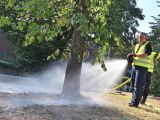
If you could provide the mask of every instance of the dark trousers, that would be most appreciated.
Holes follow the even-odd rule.
[[[143,88],[142,101],[140,102],[145,103],[146,100],[148,96],[150,84],[151,84],[151,72],[147,72],[147,74],[145,78],[145,83]]]
[[[138,106],[142,96],[144,83],[145,83],[145,79],[147,72],[147,68],[138,66],[133,66],[131,76],[132,79],[131,82],[132,85],[130,86],[134,87],[130,89],[132,89],[132,95],[131,104],[135,105],[133,106]]]

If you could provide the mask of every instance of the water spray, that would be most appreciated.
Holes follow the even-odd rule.
[[[21,104],[21,105],[25,103],[28,104],[74,104],[72,103],[79,104],[86,104],[85,102],[94,101],[94,100],[98,101],[99,104],[100,102],[97,98],[104,94],[105,90],[108,90],[112,88],[120,81],[126,68],[127,62],[126,60],[114,60],[110,61],[104,61],[106,65],[107,69],[107,72],[102,69],[100,64],[91,65],[90,63],[83,63],[82,69],[81,80],[81,95],[86,97],[89,99],[87,100],[82,99],[80,100],[73,100],[69,99],[67,102],[66,98],[61,99],[57,99],[57,95],[61,94],[64,81],[65,72],[66,68],[66,64],[57,64],[52,66],[48,69],[44,71],[27,77],[23,77],[6,75],[0,75],[0,92],[13,94],[13,97],[10,97],[10,103],[17,104]],[[14,96],[14,94],[18,94],[17,93],[21,96]]]

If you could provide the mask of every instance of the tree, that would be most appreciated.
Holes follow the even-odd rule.
[[[152,44],[154,47],[153,46],[153,51],[155,51],[160,52],[160,33],[159,35],[160,31],[160,14],[156,17],[152,16],[152,18],[153,18],[155,22],[150,22],[152,31],[151,31],[149,40],[150,38],[152,43]],[[160,94],[160,60],[157,61],[159,61],[157,65],[156,64],[155,69],[152,77],[151,92],[152,94],[156,96],[160,96],[159,92]],[[159,8],[160,1],[157,1],[158,5]]]
[[[94,54],[99,62],[103,64],[103,55],[101,54],[101,50],[106,49],[108,45],[107,44],[110,37],[111,36],[115,37],[113,38],[119,37],[120,34],[126,34],[126,30],[122,30],[118,35],[115,31],[116,29],[120,28],[116,22],[118,21],[114,20],[112,27],[108,24],[108,19],[114,19],[110,13],[111,11],[109,10],[112,3],[110,0],[53,0],[17,0],[7,0],[5,1],[0,1],[1,15],[0,22],[0,26],[9,36],[15,34],[23,44],[28,47],[29,46],[36,45],[40,46],[41,43],[45,44],[47,40],[47,42],[53,42],[54,54],[52,55],[56,58],[58,56],[62,56],[63,52],[65,52],[65,49],[69,49],[71,51],[68,61],[63,90],[63,94],[76,96],[80,94],[80,79],[81,69],[84,51],[88,48],[86,42],[93,43],[101,49],[96,50]],[[125,0],[127,3],[127,9],[121,11],[121,9],[118,11],[121,17],[121,18],[128,17],[130,18],[126,19],[119,19],[122,26],[128,20],[134,24],[135,22],[130,20],[131,17],[138,18],[133,11],[132,16],[129,16],[128,15],[126,11],[131,7],[136,7],[130,4],[135,3],[135,0]],[[141,15],[140,9],[137,13]],[[55,46],[57,42],[59,46]],[[126,28],[131,27],[127,25]],[[17,39],[14,40],[18,43]],[[22,36],[19,38],[19,34]],[[124,6],[119,6],[120,8]],[[56,56],[54,55],[56,51]],[[125,22],[121,22],[124,20]],[[115,18],[118,19],[118,17]]]
[[[107,28],[106,28],[108,33],[110,33],[110,35],[108,39],[109,40],[108,45],[109,43],[109,58],[111,58],[115,55],[112,53],[116,53],[116,51],[120,51],[119,50],[116,43],[117,39],[118,38],[122,43],[124,42],[128,44],[128,45],[132,45],[132,42],[135,37],[135,33],[137,32],[136,27],[139,26],[137,19],[143,20],[144,18],[144,16],[142,14],[142,10],[136,7],[136,1],[134,0],[125,0],[121,1],[117,0],[112,0],[112,4],[109,7],[109,13],[107,16],[107,20],[106,18],[107,24]]]

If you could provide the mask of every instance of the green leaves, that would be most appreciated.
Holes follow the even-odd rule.
[[[35,41],[35,37],[33,36],[29,37],[29,35],[26,39],[28,40],[24,41],[24,46],[27,47],[29,45],[33,44]]]
[[[6,8],[10,8],[14,6],[14,0],[6,0],[7,3]]]
[[[10,17],[0,16],[0,27],[7,26],[5,25],[10,25],[11,24],[11,20],[8,18]]]
[[[26,23],[23,21],[19,21],[18,24],[17,29],[21,30],[21,32],[24,28]]]
[[[86,0],[85,3],[87,4],[81,4],[73,0],[12,0],[0,1],[1,16],[0,17],[0,26],[8,35],[15,43],[19,48],[28,50],[22,55],[30,56],[34,60],[33,54],[35,56],[33,49],[39,46],[42,53],[44,49],[42,46],[45,46],[46,51],[50,51],[45,53],[42,58],[46,60],[47,56],[51,56],[49,58],[59,59],[65,48],[70,48],[72,38],[74,29],[76,27],[80,33],[81,37],[83,37],[85,41],[95,44],[99,47],[100,51],[102,50],[104,54],[102,55],[97,55],[97,57],[102,58],[108,51],[109,44],[110,38],[120,38],[119,42],[122,42],[123,35],[126,35],[124,39],[128,40],[127,36],[130,28],[132,26],[134,27],[135,20],[141,15],[141,11],[134,9],[134,16],[129,8],[133,8],[135,7],[130,0],[125,0],[121,1],[117,0]],[[122,49],[121,44],[116,43],[118,47],[119,45]],[[86,45],[86,49],[89,49],[91,47]],[[61,52],[53,52],[57,50],[57,49]],[[39,52],[38,50],[35,53]],[[26,52],[31,51],[28,53]],[[97,53],[100,54],[101,52]]]
[[[56,60],[56,59],[60,54],[60,50],[58,49],[56,49],[52,54],[47,57],[48,62],[50,60]]]

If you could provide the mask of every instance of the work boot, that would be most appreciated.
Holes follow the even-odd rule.
[[[146,101],[146,97],[144,97],[140,100],[142,101],[139,103],[144,105]]]
[[[139,106],[132,103],[129,103],[128,106],[131,107],[136,107],[137,108]]]

